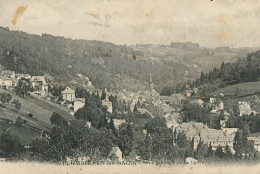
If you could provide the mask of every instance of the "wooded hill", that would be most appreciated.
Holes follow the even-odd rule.
[[[89,77],[95,87],[101,89],[105,88],[109,89],[126,85],[124,79],[132,81],[135,85],[146,86],[145,83],[149,81],[149,75],[151,71],[156,90],[159,91],[167,84],[174,84],[199,77],[200,70],[206,70],[212,62],[221,59],[224,61],[229,61],[233,58],[241,57],[248,49],[241,50],[239,49],[235,50],[227,49],[225,50],[205,49],[198,46],[192,49],[181,46],[180,42],[177,47],[173,45],[152,45],[148,46],[144,45],[137,45],[131,47],[98,41],[78,40],[67,39],[63,37],[55,37],[44,33],[42,36],[29,34],[17,31],[11,31],[7,28],[0,27],[0,64],[4,65],[7,69],[14,70],[18,73],[29,73],[32,75],[39,75],[47,73],[55,77],[55,81],[65,83],[71,80],[79,73]],[[201,62],[196,66],[194,62]]]
[[[179,84],[174,87],[165,87],[162,91],[161,95],[170,95],[175,92],[179,92],[183,91],[187,88],[187,84],[191,88],[192,88],[196,87],[201,89],[201,93],[208,94],[222,88],[232,85],[249,82],[255,82],[259,81],[260,77],[260,50],[249,54],[245,58],[241,58],[237,60],[233,63],[224,63],[223,61],[220,68],[215,68],[206,73],[202,70],[200,77],[197,79],[193,81],[189,81],[188,80],[186,84]]]

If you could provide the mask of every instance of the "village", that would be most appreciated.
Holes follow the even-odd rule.
[[[184,133],[187,140],[191,143],[194,150],[196,150],[201,142],[211,147],[214,152],[219,148],[221,148],[225,154],[227,146],[232,154],[233,155],[237,154],[233,147],[234,146],[236,133],[239,131],[239,128],[231,128],[227,127],[227,122],[233,111],[226,109],[224,102],[222,101],[225,97],[225,95],[221,93],[217,95],[200,98],[200,91],[198,88],[188,89],[183,93],[179,93],[168,96],[162,96],[155,90],[151,72],[147,89],[147,91],[141,91],[134,93],[127,91],[108,92],[106,89],[102,90],[92,89],[91,93],[96,93],[101,96],[103,92],[107,95],[102,101],[102,106],[107,107],[107,112],[113,115],[113,103],[110,101],[108,96],[117,96],[119,101],[129,103],[131,113],[135,110],[142,114],[148,114],[153,117],[158,116],[165,118],[168,128],[171,129],[175,138],[171,145],[176,147],[177,143],[176,140],[179,134]],[[51,100],[53,97],[49,90],[51,86],[46,80],[45,76],[33,76],[29,74],[20,74],[7,70],[2,70],[0,73],[0,85],[4,90],[14,91],[19,82],[24,79],[29,80],[33,89],[29,94],[42,100]],[[218,123],[218,128],[211,128],[206,124],[192,120],[188,121],[188,122],[181,119],[184,105],[189,103],[190,104],[209,109],[209,116],[222,116]],[[61,91],[61,100],[56,99],[52,101],[68,109],[69,114],[73,117],[77,111],[84,107],[86,102],[87,98],[78,98],[75,90],[72,86],[68,85]],[[237,101],[237,113],[238,117],[247,116],[254,116],[258,113],[251,108],[250,102],[244,101]],[[118,146],[114,146],[109,156],[113,156],[118,163],[124,163],[124,158],[122,152]],[[260,137],[256,134],[252,134],[246,138],[253,143],[256,151],[260,152]],[[123,118],[114,118],[113,121],[116,130],[127,121]],[[186,163],[194,164],[199,162],[195,159],[190,157],[186,159]],[[75,164],[75,159],[67,157],[67,164]],[[77,161],[85,164],[89,159],[85,158]],[[87,126],[91,128],[91,122],[86,122]],[[147,129],[143,130],[144,135],[147,135]],[[140,161],[140,159],[137,155],[136,161]],[[129,111],[124,111],[126,115]]]

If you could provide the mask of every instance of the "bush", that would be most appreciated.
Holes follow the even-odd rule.
[[[10,102],[12,97],[11,94],[5,92],[1,93],[0,98],[0,99],[3,104],[8,103]]]
[[[14,104],[15,108],[19,111],[21,108],[21,104],[18,100],[14,100],[12,103]]]
[[[24,123],[23,119],[19,116],[16,121],[15,124],[19,126],[22,126]]]

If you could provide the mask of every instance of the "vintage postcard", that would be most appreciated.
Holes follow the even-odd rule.
[[[147,174],[187,174],[260,173],[260,1],[254,0],[101,0],[0,0],[0,174]]]

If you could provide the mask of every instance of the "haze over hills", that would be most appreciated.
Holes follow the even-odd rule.
[[[152,73],[155,89],[159,92],[167,84],[175,85],[175,84],[199,77],[201,71],[207,71],[215,67],[219,67],[222,62],[231,62],[239,58],[246,56],[248,52],[254,51],[258,48],[233,48],[223,47],[214,49],[202,48],[197,43],[173,43],[170,45],[143,45],[127,46],[117,45],[110,43],[98,41],[76,40],[66,39],[62,37],[56,37],[46,34],[39,36],[16,31],[10,31],[6,28],[0,28],[0,61],[6,68],[20,73],[43,74],[47,73],[54,76],[56,82],[67,83],[76,78],[76,74],[82,74],[89,77],[95,87],[101,89],[106,88],[113,90],[119,90],[123,89],[135,91],[136,85],[139,86],[139,90],[146,89],[149,78],[149,74]],[[134,85],[127,85],[133,83]]]

